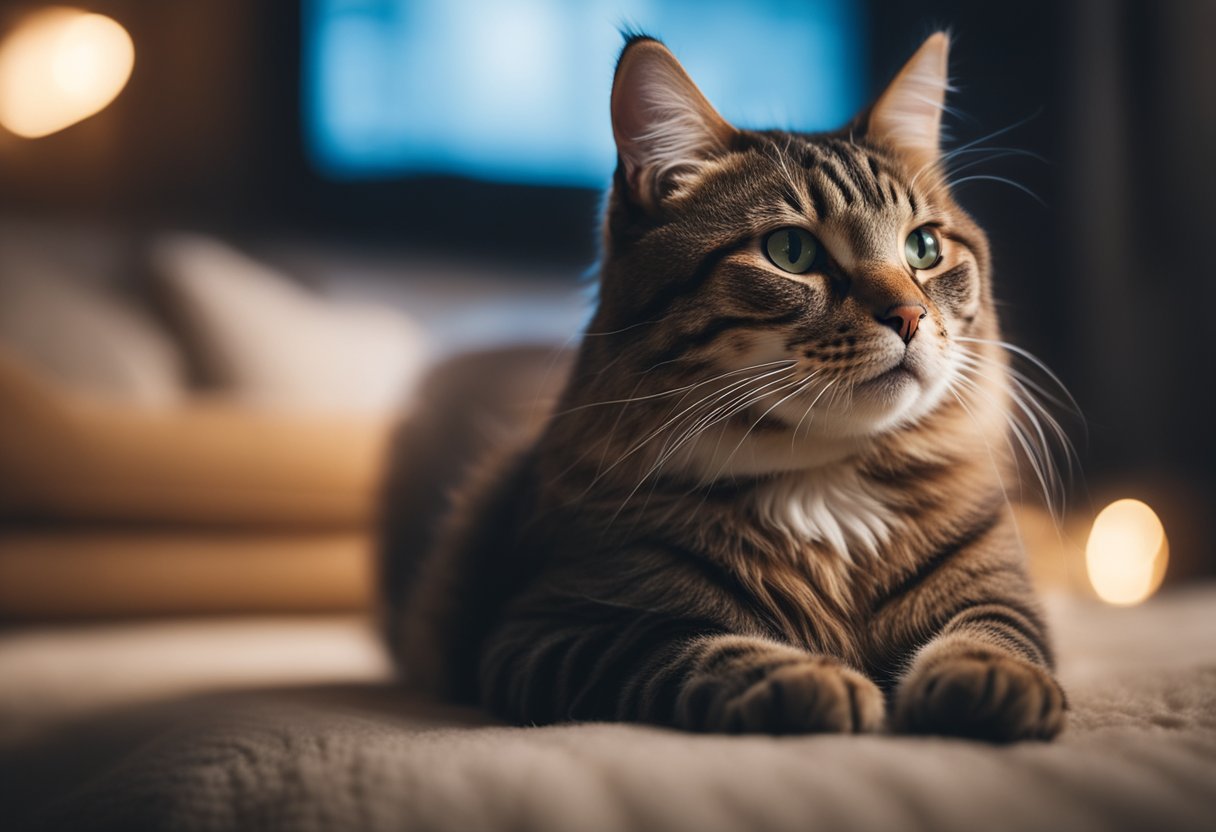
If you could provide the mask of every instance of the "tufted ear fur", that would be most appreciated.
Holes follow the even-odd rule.
[[[888,86],[872,109],[868,121],[867,136],[876,143],[886,145],[916,162],[923,164],[935,161],[940,153],[941,119],[948,87],[948,62],[949,38],[945,32],[937,32],[928,38]]]
[[[648,37],[634,37],[626,44],[617,66],[611,98],[611,114],[620,167],[631,196],[644,207],[654,207],[675,184],[678,178],[714,156],[727,150],[735,131],[717,112],[696,86],[673,55],[662,43]]]

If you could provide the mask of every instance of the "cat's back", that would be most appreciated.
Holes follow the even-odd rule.
[[[378,552],[378,581],[383,627],[400,673],[411,685],[459,702],[473,696],[472,657],[520,571],[512,566],[510,543],[533,492],[532,449],[569,374],[572,355],[553,346],[530,345],[466,353],[438,364],[419,387],[414,406],[397,430],[382,490]]]

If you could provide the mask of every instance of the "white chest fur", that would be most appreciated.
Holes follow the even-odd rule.
[[[875,557],[888,538],[894,522],[894,514],[872,485],[852,465],[839,465],[804,473],[792,474],[776,479],[753,493],[758,522],[796,538],[820,544],[832,549],[846,562],[853,562],[856,553]]]

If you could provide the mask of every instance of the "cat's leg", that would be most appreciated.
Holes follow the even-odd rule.
[[[930,621],[929,640],[916,650],[897,686],[894,698],[894,724],[901,731],[971,737],[996,741],[1052,738],[1063,728],[1066,698],[1053,673],[1053,660],[1045,624],[1024,571],[1019,547],[1006,528],[996,528],[957,550],[946,552],[930,575],[917,575],[918,589],[891,611],[906,623]]]
[[[883,726],[885,706],[882,692],[871,680],[835,659],[753,637],[739,636],[714,636],[690,643],[666,672],[680,674],[673,721],[679,726],[695,730],[776,733],[828,732],[858,733],[877,731]]]
[[[706,732],[808,733],[877,731],[882,725],[885,711],[883,694],[872,681],[837,660],[756,636],[728,634],[694,622],[644,614],[594,626],[559,626],[546,630],[511,622],[492,638],[483,656],[481,680],[484,701],[496,712],[516,722],[550,722],[572,719],[650,722]]]
[[[1052,739],[1064,725],[1065,695],[1048,668],[995,631],[1007,628],[1008,613],[999,604],[962,610],[944,631],[917,652],[909,673],[901,680],[896,696],[895,722],[902,731],[963,736],[1002,742],[1029,739]]]

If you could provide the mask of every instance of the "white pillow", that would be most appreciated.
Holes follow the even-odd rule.
[[[222,388],[248,403],[277,408],[357,412],[386,411],[402,405],[425,365],[426,344],[421,329],[397,310],[362,304],[327,300],[267,266],[212,238],[183,234],[164,237],[152,249],[152,264],[166,291],[167,299],[185,325],[184,338],[202,365]]]
[[[162,330],[151,317],[117,295],[64,273],[36,253],[13,246],[0,248],[0,344],[47,376],[79,391],[145,406],[168,406],[181,400],[187,388],[182,357],[168,333]]]

